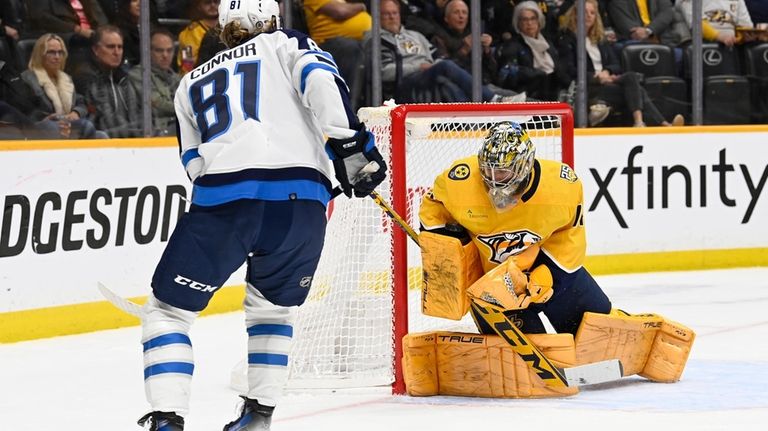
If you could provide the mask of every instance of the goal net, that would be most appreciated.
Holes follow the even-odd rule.
[[[420,310],[421,262],[419,250],[382,211],[371,199],[348,199],[342,195],[330,204],[325,246],[309,297],[301,308],[294,330],[294,342],[289,361],[289,388],[328,388],[392,386],[395,393],[404,393],[400,367],[401,339],[405,333],[439,329],[475,331],[471,320],[459,322],[422,316]],[[431,186],[435,176],[447,168],[452,161],[477,152],[488,128],[496,122],[513,120],[525,126],[536,147],[538,158],[561,160],[572,165],[573,119],[569,105],[554,103],[520,104],[424,104],[360,109],[359,117],[375,135],[377,145],[389,167],[388,178],[376,189],[413,228],[418,229],[418,211],[421,198]]]

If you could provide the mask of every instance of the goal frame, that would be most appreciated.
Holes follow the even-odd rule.
[[[406,214],[407,205],[406,158],[406,119],[422,116],[428,117],[443,113],[447,116],[478,117],[491,114],[496,115],[559,115],[560,119],[562,161],[573,168],[574,164],[573,142],[574,138],[574,122],[572,108],[567,103],[498,103],[410,104],[397,105],[390,112],[391,129],[390,133],[391,145],[390,164],[392,207],[397,214],[402,215]],[[402,361],[403,352],[402,339],[408,332],[408,270],[407,235],[400,228],[392,228],[391,231],[392,241],[393,277],[393,292],[394,380],[392,387],[392,394],[404,394],[406,390],[403,376]]]

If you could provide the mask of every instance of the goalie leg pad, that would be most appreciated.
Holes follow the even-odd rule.
[[[407,392],[413,396],[449,395],[458,396],[509,398],[536,398],[569,396],[578,393],[578,388],[549,388],[512,349],[505,341],[498,336],[449,332],[407,334],[403,340],[403,368]],[[569,334],[533,334],[528,337],[549,359],[563,366],[573,364],[576,359],[573,337]]]
[[[647,361],[640,375],[651,380],[659,382],[674,382],[679,380],[686,365],[695,336],[694,331],[676,322],[665,320],[657,333]]]
[[[422,312],[427,315],[455,320],[459,320],[469,311],[469,299],[466,293],[468,286],[481,277],[483,273],[482,267],[476,246],[471,242],[466,245],[462,245],[459,239],[430,232],[422,232],[419,236],[419,240],[422,251],[423,281],[422,290]]]
[[[695,336],[692,330],[676,322],[666,320],[661,316],[653,314],[630,315],[620,310],[615,309],[609,314],[585,313],[576,336],[576,345],[577,363],[581,364],[616,358],[622,362],[625,376],[637,374],[657,382],[673,382],[679,380],[687,361]]]
[[[644,367],[658,329],[662,326],[663,318],[659,316],[650,314],[640,315],[629,315],[619,310],[613,309],[610,314],[605,314],[585,312],[576,335],[576,353],[578,365],[610,359],[619,359],[622,363],[625,376],[640,373]]]

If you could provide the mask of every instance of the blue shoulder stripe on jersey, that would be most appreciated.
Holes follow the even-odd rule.
[[[147,351],[154,348],[168,345],[173,344],[186,344],[192,346],[190,338],[186,335],[181,333],[169,333],[151,339],[143,343],[143,351]]]
[[[305,52],[302,56],[310,55],[314,55],[316,59],[325,62],[329,62],[335,66],[337,66],[334,59],[331,54],[325,51],[312,50]]]
[[[306,85],[306,81],[311,72],[318,70],[325,70],[331,72],[335,77],[339,78],[339,71],[334,67],[330,65],[323,63],[312,63],[305,65],[301,72],[300,90],[302,94],[305,92]]]
[[[252,199],[272,201],[283,201],[299,199],[304,200],[314,200],[326,205],[331,198],[331,194],[325,186],[317,182],[302,180],[263,181],[252,180],[237,183],[212,187],[205,187],[194,184],[191,203],[202,206],[214,206],[241,199]]]
[[[225,185],[250,180],[263,180],[267,181],[288,180],[307,180],[317,182],[323,184],[329,191],[333,188],[330,180],[323,174],[314,168],[304,167],[291,167],[289,168],[255,168],[226,173],[210,174],[197,178],[194,184],[206,187]]]
[[[291,325],[273,324],[259,324],[247,328],[247,332],[249,336],[264,335],[278,335],[288,337],[292,337],[293,333],[293,328]]]
[[[252,364],[257,365],[261,364],[287,366],[288,362],[288,356],[284,354],[257,353],[256,353],[248,353],[248,365]]]
[[[301,32],[295,30],[289,29],[279,29],[279,31],[283,33],[290,38],[293,38],[297,39],[299,49],[307,50],[311,49],[308,42],[309,36]]]
[[[200,157],[199,152],[197,148],[193,148],[188,150],[182,154],[181,159],[183,166],[186,167],[189,162],[194,159]]]
[[[173,373],[193,375],[194,368],[194,364],[185,362],[167,362],[163,363],[159,363],[149,366],[144,369],[144,378],[145,380],[150,377],[155,375],[167,373]]]

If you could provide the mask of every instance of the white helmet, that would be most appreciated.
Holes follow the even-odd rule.
[[[238,21],[242,29],[252,33],[257,33],[262,31],[280,28],[280,21],[279,17],[280,13],[278,3],[274,0],[221,0],[219,7],[219,24],[223,29],[227,24]],[[274,19],[274,27],[271,27],[272,23]]]

